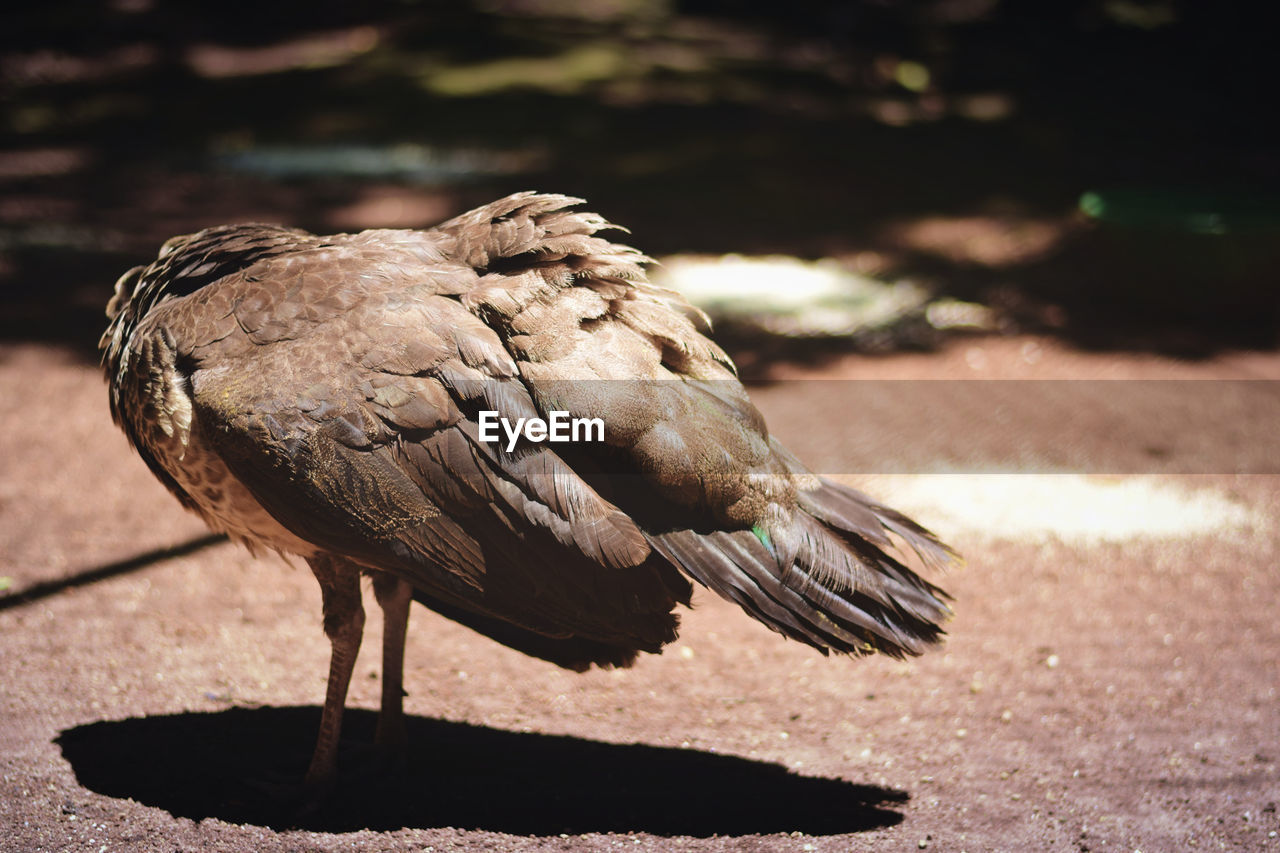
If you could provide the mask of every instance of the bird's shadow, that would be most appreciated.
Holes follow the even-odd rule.
[[[285,707],[155,716],[93,723],[65,730],[56,740],[82,786],[107,796],[131,799],[195,821],[211,817],[281,829],[294,827],[322,831],[447,827],[539,836],[596,832],[641,832],[661,835],[728,836],[797,831],[815,836],[858,832],[899,824],[907,792],[794,774],[781,765],[688,749],[613,744],[574,737],[512,732],[434,719],[409,718],[408,767],[378,778],[352,774],[317,811],[299,820],[296,810],[263,795],[253,781],[268,772],[298,775],[306,764],[320,713],[316,707]],[[349,709],[343,733],[354,742],[371,740],[373,713]]]

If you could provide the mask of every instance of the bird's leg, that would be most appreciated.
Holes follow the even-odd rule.
[[[361,642],[365,616],[361,600],[358,569],[348,563],[327,557],[314,557],[308,561],[322,589],[324,629],[331,642],[331,659],[326,694],[316,746],[305,779],[306,787],[313,790],[331,787],[336,779],[337,751],[346,696]]]
[[[373,581],[375,597],[384,614],[382,657],[382,686],[380,711],[375,732],[375,744],[384,749],[402,747],[407,741],[403,710],[403,662],[409,612],[413,591],[409,583],[390,574],[376,574]]]

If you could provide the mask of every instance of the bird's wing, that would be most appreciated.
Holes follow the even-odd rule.
[[[546,446],[524,445],[512,450],[478,440],[478,412],[489,408],[510,418],[540,414],[501,340],[478,317],[441,289],[440,279],[463,274],[358,243],[314,247],[257,262],[189,295],[158,304],[146,322],[169,331],[193,397],[193,420],[227,466],[279,523],[301,539],[369,566],[399,574],[438,601],[502,618],[549,636],[581,635],[652,651],[675,635],[671,607],[688,596],[688,583],[652,551],[634,522],[595,491]]]

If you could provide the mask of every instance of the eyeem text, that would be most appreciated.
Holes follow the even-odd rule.
[[[532,442],[604,442],[604,421],[600,418],[573,418],[568,411],[551,410],[547,419],[538,417],[518,418],[513,424],[510,419],[500,416],[499,411],[483,410],[479,412],[479,439],[486,443],[500,442],[504,433],[507,440],[506,448],[507,452],[513,451],[521,436]]]

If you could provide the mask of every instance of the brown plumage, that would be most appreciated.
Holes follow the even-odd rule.
[[[425,231],[378,230],[326,237],[271,225],[223,226],[172,239],[150,266],[134,268],[118,281],[102,343],[113,416],[152,470],[184,505],[246,545],[304,556],[321,584],[332,662],[320,733],[307,781],[318,785],[332,781],[342,708],[363,625],[358,576],[369,574],[386,617],[380,744],[403,740],[401,668],[410,598],[511,647],[572,669],[630,665],[639,651],[656,652],[677,637],[676,603],[689,603],[692,577],[777,631],[825,652],[917,654],[941,635],[945,595],[888,554],[894,533],[930,565],[952,561],[954,553],[914,522],[858,492],[815,476],[771,438],[724,352],[709,339],[706,317],[677,294],[647,282],[641,253],[594,235],[610,225],[596,215],[570,210],[576,199],[522,192]],[[563,411],[604,421],[604,442],[548,443],[480,440],[480,412],[493,410],[512,420]]]

